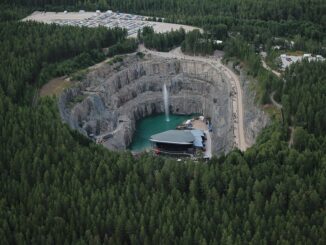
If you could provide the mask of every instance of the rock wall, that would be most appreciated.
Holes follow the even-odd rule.
[[[164,107],[162,91],[164,82],[169,92],[170,108],[171,113],[182,114],[200,113],[211,118],[213,127],[212,137],[213,153],[228,152],[233,146],[232,120],[231,122],[232,108],[230,94],[230,84],[222,71],[214,68],[210,65],[202,62],[160,58],[156,57],[147,57],[140,59],[133,55],[129,55],[123,62],[112,65],[106,64],[88,73],[78,86],[67,90],[62,94],[59,100],[59,105],[61,116],[71,127],[88,136],[93,136],[103,143],[108,149],[125,149],[131,143],[137,120],[150,115],[164,112]]]
[[[243,95],[244,117],[244,125],[246,142],[250,146],[254,144],[258,135],[262,129],[266,127],[270,121],[270,120],[267,114],[259,108],[255,102],[256,95],[254,91],[250,87],[251,83],[254,82],[249,80],[244,71],[240,70],[240,74],[241,86],[243,90]]]

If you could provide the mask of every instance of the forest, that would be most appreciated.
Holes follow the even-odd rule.
[[[4,14],[0,14],[0,18],[17,16],[17,13],[26,13],[26,9],[44,11],[61,11],[65,10],[74,11],[82,9],[94,11],[98,9],[105,11],[108,9],[151,16],[164,17],[165,21],[169,22],[193,25],[204,28],[214,36],[214,39],[224,40],[227,36],[226,29],[232,33],[240,33],[249,42],[254,43],[256,48],[261,44],[268,46],[273,37],[285,37],[295,41],[297,48],[312,53],[326,56],[325,42],[326,24],[326,5],[324,0],[290,0],[292,1],[282,0],[273,1],[265,0],[206,0],[198,1],[176,0],[172,1],[168,0],[159,1],[155,0],[130,1],[124,0],[56,0],[5,0],[4,3],[11,4],[9,8],[16,8],[16,11],[3,11]],[[21,3],[25,8],[18,7]]]
[[[245,63],[249,73],[261,82],[266,95],[271,91],[277,90],[279,100],[283,106],[284,121],[275,120],[261,133],[255,145],[244,152],[238,150],[213,158],[207,163],[187,161],[181,163],[169,158],[154,157],[148,154],[135,158],[128,152],[115,152],[109,151],[71,130],[60,119],[55,98],[40,98],[36,104],[32,103],[35,92],[49,77],[71,71],[110,55],[133,51],[136,46],[135,40],[127,41],[125,31],[120,29],[66,27],[16,21],[30,10],[26,7],[18,7],[0,10],[0,127],[0,236],[1,244],[326,244],[326,135],[325,120],[326,88],[325,63],[315,62],[297,64],[284,72],[283,80],[279,80],[262,69],[255,51],[255,45],[248,45],[252,40],[250,28],[247,37],[242,34],[226,41],[225,52],[229,58],[236,57]],[[164,12],[171,15],[171,8],[190,18],[195,9],[201,14],[224,14],[232,18],[260,18],[264,27],[265,20],[282,20],[305,21],[317,26],[322,23],[323,1],[311,1],[311,8],[305,8],[304,1],[261,1],[257,5],[250,1],[156,1],[152,0],[134,1],[34,1],[14,1],[35,6],[46,4],[71,5],[81,2],[87,4],[108,3],[115,8]],[[289,127],[293,128],[293,144],[291,144]],[[224,27],[220,26],[217,33],[222,34]],[[278,12],[274,7],[276,3],[280,4]]]
[[[326,62],[317,62],[313,63],[306,61],[288,69],[284,77],[286,81],[283,88],[282,104],[286,107],[285,116],[286,120],[289,125],[293,125],[306,128],[305,129],[310,133],[317,135],[326,135],[326,83],[325,85],[326,77],[325,71],[326,67]]]
[[[70,26],[60,27],[56,25],[49,25],[37,23],[13,22],[2,22],[0,25],[0,45],[2,48],[0,54],[0,72],[1,88],[3,92],[15,102],[28,102],[31,98],[35,86],[41,86],[39,74],[42,69],[46,68],[48,64],[58,62],[81,54],[84,50],[97,49],[115,44],[126,37],[126,31],[119,28],[111,30],[104,28],[91,29],[89,28],[79,28]]]
[[[267,21],[296,20],[310,21],[314,23],[322,24],[326,22],[325,15],[326,7],[323,0],[311,0],[307,2],[306,0],[293,0],[289,1],[283,0],[272,1],[264,0],[221,0],[217,1],[211,0],[194,1],[180,0],[173,1],[167,0],[158,1],[154,0],[141,0],[137,1],[125,0],[124,1],[118,0],[4,0],[4,3],[12,3],[35,7],[44,8],[73,7],[88,9],[102,9],[100,10],[112,9],[122,11],[145,13],[151,13],[150,16],[164,16],[168,15],[177,17],[180,16],[212,16],[216,15],[221,16],[227,16],[239,19],[259,19]]]
[[[201,55],[212,54],[216,45],[214,45],[212,39],[208,38],[213,36],[205,32],[202,34],[199,30],[195,30],[187,32],[187,34],[183,28],[177,30],[165,33],[155,33],[153,27],[144,27],[143,30],[138,32],[138,39],[144,43],[145,47],[150,49],[154,49],[158,51],[165,52],[172,50],[174,48],[181,46],[181,49],[184,53],[194,55]]]
[[[155,33],[153,27],[144,27],[143,29],[138,32],[138,39],[143,42],[146,48],[153,49],[160,51],[166,52],[171,50],[172,49],[181,45],[181,44],[185,39],[186,34],[184,29],[182,27],[178,30],[165,33]]]

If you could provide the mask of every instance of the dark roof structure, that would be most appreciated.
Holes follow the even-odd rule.
[[[190,131],[178,130],[169,130],[164,132],[156,134],[151,136],[150,141],[160,143],[172,144],[185,145],[192,145],[195,140],[195,138],[191,132]]]

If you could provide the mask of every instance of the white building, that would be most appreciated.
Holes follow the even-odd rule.
[[[312,61],[325,61],[325,59],[324,57],[320,55],[312,56],[311,54],[307,53],[305,53],[305,54],[297,56],[284,54],[281,54],[280,57],[282,64],[282,69],[284,70],[288,67],[294,63],[302,61],[303,59],[307,59],[309,62]]]

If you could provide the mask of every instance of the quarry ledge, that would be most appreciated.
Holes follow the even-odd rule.
[[[212,127],[212,152],[216,154],[229,152],[234,146],[235,142],[233,116],[234,118],[233,107],[232,87],[224,70],[215,68],[205,62],[189,60],[181,60],[158,57],[151,55],[146,55],[144,59],[132,54],[125,57],[124,61],[114,64],[104,64],[96,69],[91,71],[80,81],[79,85],[64,91],[59,98],[59,106],[61,117],[71,128],[75,129],[86,136],[92,138],[109,149],[116,150],[125,150],[132,141],[137,121],[148,116],[157,114],[164,113],[163,87],[164,83],[169,93],[169,109],[170,113],[183,115],[200,114],[211,119]],[[81,101],[76,102],[76,97],[81,98]],[[253,117],[254,122],[258,120]]]

